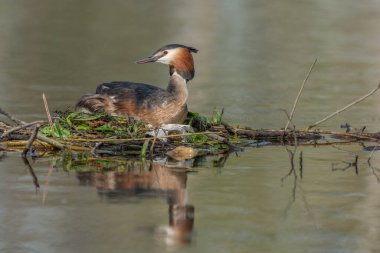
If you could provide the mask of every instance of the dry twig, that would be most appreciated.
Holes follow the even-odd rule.
[[[1,108],[0,109],[0,114],[3,114],[4,115],[12,121],[18,125],[25,124],[27,123],[23,121],[18,119],[14,116],[7,112]]]
[[[322,123],[332,118],[342,112],[346,110],[356,104],[364,100],[375,93],[376,91],[380,89],[380,82],[377,87],[373,90],[367,94],[360,98],[354,101],[348,105],[340,109],[324,118],[319,121],[318,121],[311,125],[307,128],[309,130]]]
[[[47,137],[39,133],[37,133],[37,137],[36,138],[51,145],[52,146],[59,149],[63,149],[67,147],[63,144],[57,141]],[[14,122],[19,125],[22,125],[20,129],[25,128],[24,125],[28,125],[28,123],[18,119],[9,113],[0,108],[0,113],[4,115]],[[35,121],[34,124],[36,124]]]
[[[28,123],[23,124],[10,129],[4,132],[0,137],[0,138],[4,138],[5,137],[13,132],[29,127],[34,125],[41,124],[45,123],[47,121],[39,120],[37,121],[36,121]]]
[[[22,151],[22,156],[24,156],[25,157],[30,149],[31,149],[32,145],[36,138],[38,133],[38,131],[40,127],[40,126],[38,123],[37,126],[36,124],[33,132],[30,137],[26,146],[23,152]]]
[[[99,142],[95,144],[93,148],[92,148],[90,152],[92,156],[97,157],[99,156],[97,155],[96,150],[104,143],[100,142]]]
[[[287,123],[285,127],[285,131],[286,131],[289,125],[293,118],[295,110],[299,100],[301,94],[308,79],[314,67],[317,62],[317,59],[315,59],[315,60],[311,66],[303,82],[295,100]]]

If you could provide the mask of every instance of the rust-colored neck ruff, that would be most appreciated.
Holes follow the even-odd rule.
[[[170,61],[169,65],[170,69],[170,75],[172,75],[176,72],[181,76],[187,81],[191,80],[194,76],[195,71],[194,70],[194,63],[193,58],[191,54],[188,49],[184,48],[179,48],[175,58],[174,59]]]

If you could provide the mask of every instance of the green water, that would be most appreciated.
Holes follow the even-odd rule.
[[[209,116],[215,108],[225,108],[225,121],[260,128],[278,129],[285,126],[286,117],[281,109],[290,109],[304,77],[316,57],[318,62],[302,94],[294,122],[298,128],[303,128],[372,90],[380,80],[380,35],[378,31],[380,5],[378,1],[242,1],[59,1],[27,1],[0,1],[0,106],[26,121],[46,118],[40,94],[45,93],[51,109],[64,109],[73,105],[82,94],[93,92],[99,83],[122,80],[150,83],[165,87],[168,77],[167,67],[159,64],[138,65],[133,62],[150,54],[164,44],[180,43],[200,49],[195,56],[196,77],[189,83],[189,109]],[[36,190],[30,171],[18,154],[7,153],[0,161],[0,252],[293,252],[380,252],[378,241],[380,234],[379,171],[367,164],[368,153],[361,144],[337,146],[301,146],[297,148],[294,162],[295,173],[285,178],[291,168],[288,151],[282,146],[246,149],[244,153],[232,154],[217,168],[216,157],[193,161],[185,166],[195,171],[186,173],[182,165],[156,161],[152,166],[136,161],[118,164],[117,172],[84,172],[102,166],[92,163],[81,167],[82,173],[67,169],[55,158],[30,161],[40,187]],[[339,124],[348,122],[355,127],[367,126],[368,132],[380,131],[379,95],[374,95],[357,106],[325,123],[319,128],[340,131]],[[345,170],[332,170],[352,164],[358,154],[358,164]],[[299,170],[299,154],[303,152],[303,170]],[[376,152],[371,165],[380,166]],[[177,208],[171,214],[169,208]]]

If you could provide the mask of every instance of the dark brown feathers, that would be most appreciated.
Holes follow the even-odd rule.
[[[151,62],[158,62],[169,65],[171,75],[167,89],[162,89],[158,87],[147,84],[128,82],[120,82],[104,83],[98,86],[95,94],[90,94],[82,96],[76,105],[76,109],[84,109],[90,112],[94,112],[105,111],[111,114],[124,116],[138,120],[141,120],[154,126],[159,126],[163,124],[176,123],[182,123],[186,117],[187,113],[187,99],[188,95],[187,82],[194,77],[194,63],[192,53],[198,52],[197,49],[179,44],[170,44],[160,48],[150,56],[136,62],[140,64]]]
[[[76,106],[76,110],[84,109],[90,112],[94,112],[105,111],[111,114],[121,115],[138,120],[141,120],[154,126],[159,126],[163,124],[176,123],[181,123],[185,120],[187,113],[187,108],[186,104],[187,98],[187,90],[185,80],[176,75],[171,77],[167,91],[158,87],[146,84],[129,82],[119,82],[105,83],[98,86],[97,90],[97,94],[89,94],[81,97]]]
[[[166,45],[160,48],[153,53],[153,55],[161,51],[168,50],[168,49],[183,48],[187,49],[190,53],[196,53],[200,50],[195,49],[197,48],[187,46],[180,44],[169,44],[167,45]]]
[[[113,104],[112,101],[109,96],[101,94],[86,94],[81,97],[77,103],[75,107],[76,110],[84,109],[88,111],[89,112],[95,113],[103,111],[110,112],[112,113],[115,109]]]

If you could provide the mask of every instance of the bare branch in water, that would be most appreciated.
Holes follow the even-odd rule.
[[[296,128],[296,127],[294,123],[293,123],[287,110],[283,109],[279,109],[284,112],[288,120],[289,124],[293,125],[292,126],[292,130],[294,130],[295,132]],[[288,129],[286,128],[283,130],[285,131]]]
[[[90,152],[92,156],[97,157],[98,157],[98,156],[96,152],[96,150],[104,143],[100,142],[97,142],[91,150]]]
[[[37,121],[36,121],[28,123],[23,124],[10,129],[2,134],[0,137],[0,138],[4,138],[5,137],[13,132],[29,127],[34,125],[41,124],[45,123],[47,121],[39,120]]]
[[[315,59],[315,60],[311,66],[303,82],[295,100],[287,123],[284,129],[286,131],[289,125],[293,118],[295,110],[299,100],[300,96],[301,95],[305,85],[314,67],[317,62],[317,59]]]
[[[356,104],[364,100],[375,93],[376,91],[380,89],[380,82],[377,87],[367,94],[360,98],[354,101],[348,105],[340,109],[324,118],[314,123],[307,128],[309,130],[322,123],[332,118],[342,112],[346,110]]]
[[[26,157],[27,154],[31,148],[33,143],[35,140],[37,136],[40,126],[40,124],[36,124],[35,127],[35,128],[29,139],[27,144],[25,148],[22,153],[22,156]]]
[[[66,147],[67,146],[63,144],[58,141],[55,140],[47,137],[39,133],[37,135],[37,139],[38,139],[49,144],[54,147],[60,149],[65,149]]]
[[[2,114],[18,125],[25,124],[27,123],[25,122],[21,120],[20,120],[8,112],[4,110],[1,107],[0,110],[0,114]]]
[[[9,132],[10,130],[14,131],[25,128],[25,127],[33,125],[39,123],[43,123],[46,121],[37,121],[29,123],[27,123],[23,121],[18,119],[12,115],[1,108],[0,109],[0,114],[2,114],[4,115],[14,122],[19,125],[20,128],[11,130],[10,128]],[[49,144],[54,147],[59,149],[63,149],[67,147],[63,144],[57,141],[47,137],[39,133],[37,133],[37,139],[38,139]],[[0,138],[1,138],[4,136],[6,136],[4,132],[3,134]]]

